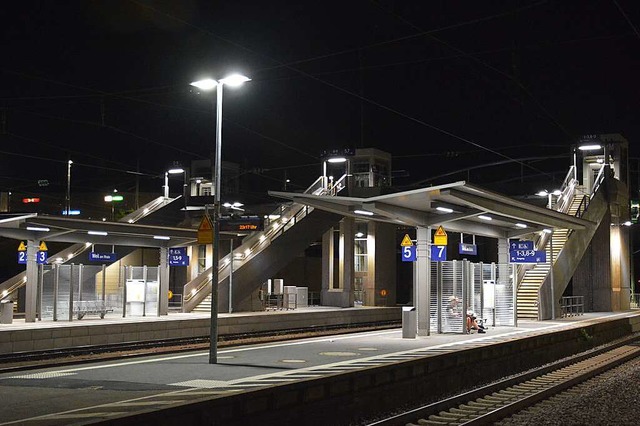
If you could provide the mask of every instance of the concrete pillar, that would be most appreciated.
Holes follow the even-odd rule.
[[[168,315],[168,302],[169,280],[168,250],[166,247],[161,247],[159,251],[160,252],[159,273],[159,286],[158,315]]]
[[[322,239],[322,277],[321,300],[321,305],[326,306],[330,306],[329,292],[333,289],[334,266],[334,249],[333,238],[334,230],[332,228],[323,234]]]
[[[38,241],[29,239],[27,245],[26,283],[25,300],[25,322],[36,322],[37,300],[38,266],[36,260],[36,256],[38,249]]]
[[[353,306],[354,294],[353,296],[354,270],[354,246],[355,220],[350,217],[345,217],[340,223],[340,229],[339,280],[339,286],[343,293],[341,303],[341,307],[349,307]]]
[[[417,260],[414,264],[414,303],[416,310],[418,323],[417,334],[420,336],[428,336],[430,333],[430,291],[431,285],[430,268],[431,264],[428,252],[431,241],[431,230],[427,227],[417,227]]]

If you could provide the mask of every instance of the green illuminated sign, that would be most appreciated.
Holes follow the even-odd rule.
[[[114,202],[123,201],[123,196],[119,195],[108,195],[104,197],[105,202]]]

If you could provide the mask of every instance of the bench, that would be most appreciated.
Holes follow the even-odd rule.
[[[107,306],[105,302],[101,300],[95,300],[91,301],[80,301],[74,302],[73,307],[73,312],[75,316],[76,314],[78,320],[80,320],[86,315],[99,315],[102,320],[107,312],[113,312],[113,308]]]

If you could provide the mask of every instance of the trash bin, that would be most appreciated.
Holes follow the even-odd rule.
[[[4,300],[0,302],[0,324],[11,324],[13,320],[13,302],[9,300]]]
[[[415,307],[409,306],[411,307],[403,307],[402,314],[402,338],[415,338],[417,333],[417,316],[416,312]]]

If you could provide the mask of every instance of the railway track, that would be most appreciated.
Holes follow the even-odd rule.
[[[434,426],[451,425],[481,425],[492,424],[543,401],[640,355],[640,343],[637,336],[589,353],[580,355],[469,392],[372,423],[369,426],[405,425],[409,426],[420,425]]]

